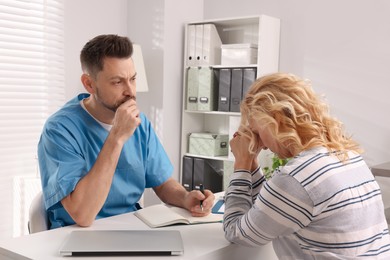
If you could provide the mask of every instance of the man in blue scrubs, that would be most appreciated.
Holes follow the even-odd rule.
[[[136,101],[136,70],[131,57],[133,50],[132,44],[128,38],[115,35],[100,35],[87,42],[79,55],[83,72],[80,80],[88,93],[79,95],[68,102],[46,121],[38,146],[38,155],[44,199],[50,222],[50,229],[73,224],[89,227],[95,219],[106,217],[137,210],[137,202],[141,197],[145,188],[152,188],[163,202],[185,208],[191,212],[193,216],[203,216],[209,214],[215,197],[208,189],[203,194],[199,191],[188,192],[176,181],[171,176],[173,167],[167,155],[147,118],[139,111]],[[201,209],[200,200],[204,200]]]

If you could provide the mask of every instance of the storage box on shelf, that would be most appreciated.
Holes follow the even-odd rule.
[[[221,47],[221,65],[230,65],[235,66],[239,65],[256,64],[257,62],[257,51],[258,47],[254,44],[245,43],[243,44],[223,44]]]
[[[237,130],[240,120],[240,115],[239,111],[240,103],[250,86],[256,78],[269,73],[278,71],[280,27],[279,19],[263,15],[258,16],[212,20],[188,23],[185,27],[186,34],[184,63],[183,108],[181,126],[181,155],[183,159],[182,166],[181,180],[184,186],[185,178],[196,178],[183,175],[185,166],[190,167],[184,161],[184,156],[189,161],[195,158],[202,158],[210,165],[218,161],[220,172],[225,172],[224,177],[228,175],[227,171],[232,171],[232,163],[234,159],[228,147],[228,143],[233,133]],[[192,133],[214,133],[218,135],[227,135],[227,148],[228,154],[220,155],[210,149],[209,153],[193,154],[193,137]],[[196,185],[187,185],[186,189],[196,189]],[[213,182],[220,181],[221,188],[224,180],[216,178]],[[209,170],[207,174],[217,174]]]
[[[228,134],[199,133],[190,133],[189,142],[189,153],[194,155],[215,156],[228,156]]]

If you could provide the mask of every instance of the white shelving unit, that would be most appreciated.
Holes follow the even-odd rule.
[[[269,16],[259,15],[260,16],[242,17],[194,22],[186,24],[185,29],[185,39],[188,39],[189,29],[191,25],[207,24],[211,23],[215,25],[223,45],[224,44],[252,44],[257,45],[257,64],[231,65],[225,66],[220,63],[203,65],[214,69],[229,68],[257,68],[257,73],[256,78],[266,74],[278,71],[279,65],[280,20]],[[183,78],[183,102],[181,128],[181,157],[186,156],[200,157],[212,160],[233,161],[234,159],[229,150],[229,155],[213,157],[189,154],[189,134],[197,132],[207,132],[225,134],[229,134],[229,140],[237,129],[240,119],[240,113],[236,112],[204,111],[192,111],[186,110],[186,91],[188,62],[187,61],[189,44],[187,40],[185,42]],[[182,180],[182,170],[183,166],[181,161],[181,178]]]

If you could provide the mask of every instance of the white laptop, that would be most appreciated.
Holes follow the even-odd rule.
[[[63,256],[144,256],[171,255],[179,255],[183,254],[184,250],[181,236],[179,231],[173,230],[87,230],[77,230],[70,233],[60,249],[60,254]]]

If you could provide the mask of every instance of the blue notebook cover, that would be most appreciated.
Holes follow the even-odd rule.
[[[221,200],[218,200],[214,206],[213,205],[212,212],[214,214],[224,214],[224,208],[225,204],[223,203],[225,203],[223,199],[219,199]]]

